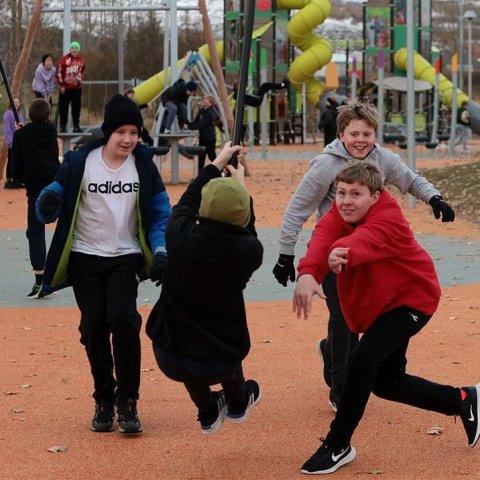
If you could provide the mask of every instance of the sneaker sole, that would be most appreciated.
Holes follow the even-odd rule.
[[[95,427],[94,425],[91,425],[91,429],[93,432],[100,433],[106,433],[113,432],[114,430],[114,426],[112,425],[108,426],[99,426]]]
[[[218,432],[221,428],[223,424],[227,410],[228,406],[226,403],[219,413],[219,415],[217,419],[213,424],[208,427],[205,427],[201,426],[201,433],[205,435],[209,435]]]
[[[480,437],[480,422],[478,418],[478,416],[477,418],[477,426],[475,435],[474,440],[468,445],[473,448],[476,444],[477,444]],[[475,388],[477,397],[477,415],[477,417],[480,411],[480,384],[476,384],[474,388]]]
[[[142,433],[143,431],[143,427],[140,427],[140,429],[130,430],[132,429],[127,429],[119,427],[119,433],[126,434],[135,434]]]
[[[241,423],[245,422],[248,418],[252,409],[257,406],[260,402],[262,398],[262,392],[260,388],[258,399],[254,402],[248,406],[247,407],[243,415],[239,416],[232,416],[227,412],[225,418],[228,421],[232,423]]]
[[[326,470],[310,471],[302,469],[301,473],[309,475],[328,474],[332,473],[339,469],[341,467],[351,462],[355,459],[356,455],[356,451],[354,447],[351,447],[351,450],[349,454],[332,467],[331,468]]]

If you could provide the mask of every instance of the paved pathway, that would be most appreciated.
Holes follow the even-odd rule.
[[[32,287],[33,277],[28,259],[27,242],[23,231],[0,231],[0,262],[3,271],[0,277],[0,307],[31,307],[76,306],[72,288],[65,289],[52,296],[39,300],[30,300],[25,297]],[[427,235],[418,235],[417,239],[431,255],[435,262],[442,286],[446,286],[476,283],[480,282],[480,240],[474,239]],[[254,275],[246,289],[245,296],[247,301],[289,300],[292,296],[293,285],[291,284],[286,288],[277,283],[271,272],[278,255],[278,243],[279,229],[269,228],[259,228],[258,233],[265,249],[263,265]],[[159,290],[151,281],[141,283],[138,299],[140,304],[152,304],[158,299]],[[303,232],[297,245],[297,260],[305,251],[310,232]],[[51,232],[47,231],[48,243],[51,238]]]

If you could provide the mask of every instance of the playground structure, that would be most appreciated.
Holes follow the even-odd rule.
[[[277,2],[257,2],[248,89],[253,93],[263,81],[276,82],[285,78],[290,80],[289,92],[277,92],[267,95],[262,107],[266,109],[267,115],[260,114],[260,109],[248,114],[249,119],[270,129],[270,143],[278,142],[280,132],[288,140],[300,135],[303,143],[309,108],[308,121],[316,128],[317,106],[321,109],[326,97],[334,92],[338,95],[348,93],[346,84],[344,92],[339,91],[338,77],[326,76],[325,83],[319,80],[319,71],[324,67],[333,67],[332,57],[334,49],[329,41],[314,32],[332,13],[332,0],[277,0]],[[347,73],[351,75],[351,85],[361,80],[359,88],[351,90],[351,94],[363,94],[363,88],[375,79],[377,54],[382,49],[387,57],[386,71],[403,76],[406,68],[404,9],[405,1],[391,0],[388,7],[368,7],[364,3],[364,46],[361,71],[354,75],[355,56],[349,65],[347,53]],[[158,97],[164,89],[179,77],[196,80],[200,85],[200,94],[212,95],[216,99],[223,132],[219,137],[222,143],[230,137],[212,68],[211,52],[205,43],[173,63],[175,49],[170,50],[164,69],[135,87],[135,99],[139,104],[150,103]],[[244,0],[224,0],[224,39],[216,42],[215,49],[222,64],[226,81],[232,91],[238,71],[238,56],[242,37]],[[418,0],[423,9],[418,15],[416,29],[415,77],[434,86],[433,55],[431,51],[431,0]],[[431,92],[420,96],[418,106],[419,129],[428,128],[431,123]],[[467,99],[474,132],[480,131],[480,107],[460,90],[456,90],[457,105]],[[387,119],[399,123],[405,122],[404,106],[391,101],[395,93],[386,96]],[[444,75],[440,75],[439,97],[444,106],[451,106],[453,84]],[[160,105],[152,133],[157,136],[161,127],[157,124],[163,113]],[[174,15],[183,8],[170,0],[164,8],[168,13],[174,3]],[[170,37],[175,37],[177,24],[170,15]],[[68,44],[68,28],[64,29],[64,45]],[[367,91],[367,95],[374,97],[376,93]],[[232,92],[230,96],[232,107],[234,103]],[[119,77],[122,72],[119,59]],[[390,37],[389,32],[394,30],[394,34]],[[281,131],[282,122],[286,127]]]
[[[435,68],[424,58],[416,51],[414,55],[415,78],[429,82],[433,87],[435,84]],[[480,133],[480,105],[475,102],[471,99],[462,91],[457,89],[456,94],[457,106],[460,106],[464,101],[468,101],[468,110],[470,117],[472,131],[478,134]],[[440,73],[438,90],[440,99],[445,105],[450,106],[452,103],[454,84]],[[400,49],[395,54],[394,60],[397,67],[405,72],[407,61],[407,53],[406,49]]]
[[[324,23],[333,10],[331,0],[278,0],[275,5],[255,13],[257,17],[253,37],[251,70],[249,87],[254,90],[263,80],[276,81],[281,74],[287,76],[290,82],[290,91],[285,95],[275,93],[267,97],[269,128],[278,129],[282,119],[290,124],[289,129],[305,128],[307,107],[311,113],[313,106],[322,108],[325,98],[333,92],[339,94],[338,76],[332,80],[327,77],[325,83],[318,79],[318,72],[323,66],[332,67],[333,47],[329,41],[315,33],[315,29]],[[376,75],[376,61],[379,50],[384,51],[391,74],[403,76],[406,70],[406,48],[405,2],[396,0],[387,7],[364,7],[364,35],[365,45],[362,62],[364,70],[357,76],[362,78],[362,85],[349,94],[361,94]],[[228,85],[234,83],[235,74],[238,70],[238,44],[242,36],[242,10],[244,1],[225,1],[225,21],[224,40],[216,42],[216,49],[223,66]],[[416,20],[415,30],[416,46],[419,51],[415,53],[415,77],[435,87],[434,68],[425,57],[434,59],[431,49],[431,0],[421,0],[423,10]],[[176,63],[176,69],[187,79],[191,78],[200,81],[202,93],[215,95],[215,79],[210,70],[211,60],[207,45],[203,45]],[[162,70],[135,88],[135,97],[139,103],[146,103],[157,97],[171,81],[171,71]],[[415,120],[416,124],[417,140],[429,138],[433,116],[432,91],[419,96]],[[387,97],[387,119],[392,125],[405,123],[405,115],[402,111],[402,96],[391,90]],[[480,132],[480,107],[461,91],[457,90],[457,106],[466,99],[471,118],[473,131]],[[439,99],[445,107],[451,107],[453,83],[444,76],[440,74]],[[352,72],[355,63],[353,58],[350,70],[352,85],[357,79],[356,72]],[[286,48],[287,34],[288,40],[295,50]],[[442,135],[446,136],[444,119]],[[291,17],[290,10],[299,10]],[[389,33],[393,28],[395,34],[390,38]],[[274,142],[274,136],[271,131],[270,142]],[[199,73],[196,62],[202,66]],[[256,122],[261,122],[258,113]],[[219,111],[223,121],[223,112]]]

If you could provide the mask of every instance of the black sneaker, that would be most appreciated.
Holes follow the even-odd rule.
[[[226,419],[231,422],[236,423],[241,423],[247,420],[251,410],[253,408],[260,402],[262,396],[259,384],[254,380],[246,380],[246,400],[237,405],[232,402],[228,403],[228,410],[226,414]]]
[[[143,431],[143,428],[138,416],[136,405],[137,401],[132,399],[128,399],[123,401],[117,401],[116,405],[117,409],[119,428],[119,433],[139,433]]]
[[[475,446],[480,436],[480,425],[478,415],[480,408],[479,401],[480,403],[480,384],[468,387],[462,387],[462,390],[466,392],[467,396],[462,402],[460,416],[467,434],[468,444],[471,448]]]
[[[27,298],[34,299],[38,298],[40,293],[42,289],[42,285],[36,284],[34,284],[31,291],[27,296]]]
[[[310,459],[305,462],[300,471],[305,474],[327,474],[332,473],[342,466],[352,461],[356,456],[356,449],[350,446],[344,448],[337,452],[336,452],[325,443],[323,439],[321,439],[323,443],[317,451],[312,455]]]
[[[204,434],[213,434],[221,429],[227,408],[227,404],[225,395],[223,391],[213,392],[213,399],[214,403],[208,411],[198,413],[198,420],[200,421],[201,433]]]
[[[74,126],[73,128],[73,132],[76,133],[82,133],[85,131],[79,126]]]
[[[91,430],[95,432],[110,432],[114,430],[113,421],[114,423],[114,406],[112,403],[104,401],[97,401],[95,407],[95,413],[91,425]]]
[[[67,129],[66,126],[60,126],[60,133],[67,133]]]
[[[48,291],[47,291],[42,287],[39,293],[38,294],[37,298],[40,299],[44,298],[54,293],[52,289],[51,289]]]
[[[318,344],[318,350],[323,362],[323,375],[325,383],[331,388],[332,387],[331,374],[332,365],[330,356],[327,350],[326,345],[327,339],[321,339]]]

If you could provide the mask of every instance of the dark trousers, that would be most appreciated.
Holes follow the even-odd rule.
[[[14,170],[13,159],[13,152],[12,148],[8,148],[7,151],[7,156],[6,175],[6,179],[9,180],[13,181]]]
[[[358,334],[352,333],[345,321],[338,296],[336,274],[329,272],[322,283],[322,287],[326,297],[326,301],[329,312],[328,327],[328,336],[326,344],[326,349],[330,356],[332,367],[330,374],[331,378],[332,386],[330,397],[333,401],[337,402],[340,397],[346,375],[348,361],[352,350],[356,345],[358,341]]]
[[[325,441],[336,450],[349,444],[354,431],[362,417],[371,392],[381,398],[448,415],[456,415],[460,414],[461,397],[460,390],[452,386],[435,383],[406,373],[406,353],[410,338],[419,332],[427,323],[430,317],[411,309],[401,307],[380,316],[375,322],[362,336],[351,354],[346,377],[336,416],[331,424],[329,433]]]
[[[39,92],[35,91],[33,91],[33,92],[35,96],[35,98],[45,98],[43,94]],[[49,101],[51,108],[52,106],[52,96],[50,96]]]
[[[37,196],[28,196],[27,201],[27,225],[26,236],[28,240],[30,262],[34,271],[43,271],[45,266],[46,254],[45,225],[38,220],[35,213],[35,203],[37,199]]]
[[[199,162],[198,164],[199,170],[203,168],[205,164],[206,157],[208,156],[209,160],[213,162],[215,160],[216,156],[215,145],[216,147],[216,139],[209,139],[199,138],[199,146],[205,146],[205,153],[199,156]]]
[[[60,124],[61,128],[66,128],[68,121],[68,112],[69,106],[71,106],[71,110],[73,125],[75,127],[80,127],[80,117],[81,105],[82,89],[65,89],[65,93],[60,93],[59,98],[59,110]]]
[[[221,384],[226,396],[227,401],[232,403],[245,401],[245,381],[242,368],[242,363],[239,361],[229,361],[225,359],[198,359],[176,355],[162,350],[158,345],[153,344],[154,353],[159,367],[166,376],[172,380],[180,382],[184,384],[193,402],[200,411],[207,411],[211,405],[212,396],[210,386],[218,384]]]
[[[178,117],[178,122],[181,129],[188,123],[188,113],[186,104],[180,102],[178,105],[171,101],[168,101],[163,104],[166,110],[164,114],[164,118],[162,122],[163,130],[167,129],[171,130],[174,121],[176,116]]]
[[[116,399],[121,401],[127,398],[138,399],[139,395],[141,351],[140,340],[141,317],[137,311],[136,303],[138,284],[137,276],[141,270],[142,257],[139,253],[114,257],[103,257],[72,252],[69,259],[68,273],[81,314],[79,330],[81,336],[80,341],[84,345],[91,368],[91,372],[94,380],[94,390],[93,397],[97,400],[104,400],[112,402]]]

